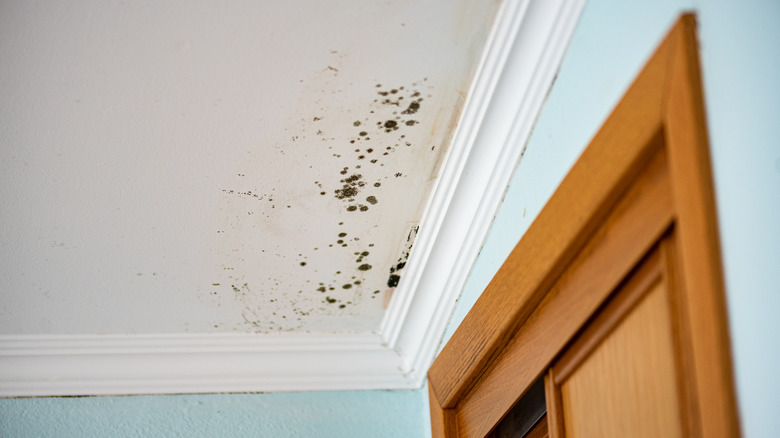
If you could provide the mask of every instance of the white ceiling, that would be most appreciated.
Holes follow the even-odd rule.
[[[337,333],[377,331],[415,238],[498,7],[498,2],[470,0],[212,2],[208,1],[135,2],[115,1],[30,2],[0,1],[0,329],[1,334],[91,334],[299,332]]]

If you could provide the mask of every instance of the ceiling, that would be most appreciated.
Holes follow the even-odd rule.
[[[30,396],[420,388],[439,346],[458,297],[488,231],[562,59],[585,0],[493,1],[466,0],[297,2],[125,1],[42,3],[0,0],[0,392],[0,396]]]
[[[400,280],[431,197],[500,3],[468,0],[383,1],[343,0],[335,2],[303,1],[230,2],[194,1],[152,2],[106,1],[47,2],[3,1],[0,5],[0,257],[0,333],[5,335],[199,333],[376,333]]]

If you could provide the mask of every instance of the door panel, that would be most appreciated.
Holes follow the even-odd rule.
[[[682,437],[671,323],[667,292],[659,281],[612,332],[604,339],[560,386],[560,393],[564,422],[564,436],[571,437]]]

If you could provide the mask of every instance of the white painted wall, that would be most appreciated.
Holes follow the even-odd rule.
[[[713,164],[739,407],[745,437],[771,437],[780,435],[780,382],[775,371],[780,367],[780,320],[776,315],[780,305],[780,124],[777,120],[780,113],[780,60],[778,56],[780,4],[772,1],[727,2],[723,1],[666,1],[654,2],[603,0],[589,0],[562,67],[492,229],[461,298],[445,339],[449,337],[528,227],[681,11],[694,8],[698,13],[702,64]]]
[[[447,141],[488,34],[497,3],[476,1],[319,2],[108,1],[36,2],[13,0],[0,3],[0,320],[0,334],[92,334],[270,332],[370,332],[377,329],[393,289],[388,287],[389,268],[408,250],[408,232],[419,222],[448,146]],[[369,209],[347,212],[348,202],[333,196],[343,178],[360,173],[366,185],[353,203]],[[378,92],[395,90],[406,99],[397,106],[383,104]],[[402,115],[416,91],[424,100],[418,113]],[[401,129],[388,133],[378,124],[398,117]]]

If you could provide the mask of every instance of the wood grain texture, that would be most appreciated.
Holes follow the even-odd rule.
[[[597,336],[600,342],[576,364],[576,368],[563,382],[560,386],[566,437],[592,437],[615,438],[631,437],[644,438],[666,437],[671,438],[683,436],[679,412],[675,373],[674,351],[669,306],[665,288],[659,280],[632,310],[623,315],[618,325],[603,338],[600,333],[588,334],[579,340],[589,343],[590,337]],[[626,309],[616,309],[612,314],[619,313]]]
[[[682,280],[677,246],[678,240],[674,228],[660,245],[659,251],[662,261],[664,274],[663,279],[665,286],[669,292],[670,305],[672,317],[672,327],[675,337],[677,378],[682,422],[685,429],[685,436],[694,437],[701,437],[701,421],[698,406],[693,351],[693,339],[690,329],[690,325],[687,317],[689,304],[682,290]]]
[[[600,229],[570,264],[567,270],[550,289],[542,302],[526,322],[522,330],[516,334],[457,406],[457,423],[461,436],[482,436],[490,430],[516,402],[520,395],[527,390],[562,349],[669,227],[673,219],[671,196],[663,153],[658,153],[643,172],[636,173],[637,181],[617,204]]]
[[[547,408],[548,426],[549,436],[552,438],[563,438],[563,427],[564,427],[560,394],[555,382],[556,381],[554,369],[550,368],[545,375],[545,392]]]
[[[533,382],[545,372],[575,334],[654,244],[666,235],[661,252],[664,288],[669,289],[678,382],[687,382],[678,390],[686,436],[739,436],[739,427],[734,393],[717,231],[695,40],[693,16],[684,16],[669,34],[481,296],[429,370],[429,388],[443,415],[441,436],[485,436]],[[550,436],[561,436],[555,425],[560,419],[550,412]]]
[[[597,318],[590,322],[574,343],[567,348],[565,354],[556,361],[554,368],[555,384],[558,385],[567,380],[592,351],[611,333],[643,298],[648,290],[657,283],[662,282],[664,264],[659,250],[655,247],[639,264],[626,283],[619,287],[620,291],[610,298],[607,309],[600,311]]]
[[[682,272],[681,293],[685,294],[691,333],[697,395],[701,418],[702,435],[708,437],[732,437],[740,434],[734,394],[729,335],[728,331],[714,196],[712,185],[709,151],[695,33],[696,25],[694,16],[684,16],[670,36],[676,46],[671,63],[667,102],[664,114],[670,160],[670,170],[678,219],[679,259]]]
[[[547,204],[468,314],[429,370],[430,383],[445,408],[454,407],[479,376],[483,368],[491,361],[520,325],[524,322],[565,267],[581,247],[646,160],[653,138],[660,132],[666,69],[665,63],[651,62],[643,71]],[[666,59],[670,48],[665,42],[654,56]]]
[[[452,410],[442,408],[429,382],[428,388],[429,396],[429,405],[431,422],[432,436],[434,438],[452,437],[457,436],[457,430]]]

